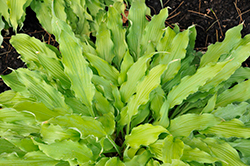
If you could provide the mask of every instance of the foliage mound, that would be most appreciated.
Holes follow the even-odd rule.
[[[75,165],[91,165],[110,166],[117,165],[166,166],[233,165],[250,165],[250,121],[249,101],[250,97],[250,69],[241,67],[241,63],[247,59],[250,54],[250,34],[241,39],[242,24],[229,30],[226,34],[225,40],[209,46],[205,54],[194,51],[196,35],[195,25],[181,32],[177,25],[174,29],[165,28],[164,22],[168,15],[167,7],[149,21],[144,17],[149,13],[144,1],[133,1],[129,10],[129,26],[124,28],[121,16],[125,7],[122,1],[118,1],[108,7],[107,12],[104,7],[98,11],[91,23],[94,27],[96,40],[91,42],[88,33],[78,33],[88,26],[83,25],[74,29],[70,23],[60,17],[64,13],[70,21],[66,10],[59,14],[60,1],[52,1],[46,4],[51,8],[50,18],[44,18],[40,20],[48,22],[49,28],[45,26],[56,38],[59,43],[59,50],[25,34],[18,34],[11,38],[11,43],[21,55],[22,60],[27,64],[28,69],[21,69],[13,70],[11,74],[0,77],[13,89],[0,94],[0,103],[2,107],[0,111],[0,165],[54,165],[58,166]],[[81,23],[81,18],[75,15],[74,12],[83,10],[79,8],[70,12]]]

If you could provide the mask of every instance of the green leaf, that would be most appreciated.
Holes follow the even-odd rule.
[[[218,42],[209,46],[207,52],[202,56],[200,64],[200,68],[201,68],[207,65],[208,63],[213,62],[217,62],[221,55],[224,54],[228,54],[231,50],[241,39],[241,34],[240,32],[243,27],[243,25],[241,24],[231,29],[226,32],[225,38],[223,42]]]
[[[200,163],[213,163],[219,160],[215,157],[214,157],[206,152],[203,151],[197,148],[191,148],[190,146],[186,145],[184,147],[183,155],[181,156],[181,160],[189,162],[194,161],[196,161]]]
[[[168,67],[168,65],[166,65],[160,64],[149,71],[149,74],[144,77],[143,80],[140,81],[136,87],[136,93],[130,100],[127,105],[128,109],[126,116],[127,117],[121,117],[123,120],[123,118],[127,119],[127,124],[129,124],[130,124],[130,121],[131,117],[137,114],[139,106],[147,103],[149,99],[149,94],[156,88],[160,85],[160,79],[162,74]],[[128,132],[129,126],[130,125],[126,126],[128,127],[127,130]],[[125,109],[124,111],[126,111]]]
[[[118,81],[119,71],[108,63],[108,62],[97,56],[87,52],[84,53],[84,54],[90,62],[93,67],[97,70],[99,75],[104,77],[105,79],[110,80],[111,80],[113,84],[118,85]]]
[[[96,108],[100,115],[105,114],[110,112],[114,113],[114,108],[108,100],[98,91],[96,91],[93,102],[93,106],[94,104]]]
[[[3,29],[4,29],[5,24],[3,20],[2,19],[2,18],[0,18],[0,33],[2,30]],[[2,45],[3,39],[2,35],[0,35],[0,45]],[[2,16],[2,14],[0,10],[0,17],[3,17]]]
[[[163,156],[163,162],[166,163],[172,163],[172,159],[179,159],[181,158],[183,154],[184,144],[180,139],[177,138],[173,139],[175,138],[171,135],[169,135],[164,139],[163,144],[162,150]]]
[[[223,137],[228,138],[232,137],[249,138],[250,136],[250,128],[246,127],[245,126],[243,122],[237,119],[235,119],[228,121],[224,121],[219,124],[216,125],[212,127],[210,127],[200,132],[207,134],[214,134],[219,137]]]
[[[47,57],[47,56],[42,53],[38,53],[40,54],[37,54],[39,60],[41,64],[48,73],[49,77],[51,75],[57,82],[60,86],[60,83],[64,89],[70,89],[71,83],[70,81],[64,72],[64,69],[62,64],[58,59],[54,58]]]
[[[250,52],[249,47],[250,47],[250,43],[243,46],[241,46],[237,49],[231,52],[230,58],[232,58],[232,60],[228,63],[225,66],[214,78],[206,82],[206,85],[201,88],[200,90],[203,91],[207,91],[212,88],[215,87],[217,87],[221,82],[226,80],[234,73],[236,69],[238,69],[241,65],[249,56]]]
[[[41,121],[45,121],[53,117],[59,116],[60,115],[64,115],[65,113],[65,111],[61,109],[57,109],[51,110],[47,108],[44,104],[39,102],[35,102],[23,101],[24,102],[20,102],[13,106],[15,107],[12,107],[16,109],[16,110],[21,112],[22,111],[28,112],[34,115],[36,119],[36,120]]]
[[[10,153],[14,152],[18,154],[18,156],[24,156],[25,154],[25,152],[21,150],[21,149],[17,147],[6,139],[2,138],[0,138],[0,154],[5,153]]]
[[[142,145],[147,146],[155,142],[158,138],[159,134],[164,133],[162,132],[168,133],[168,130],[167,130],[161,126],[154,126],[150,124],[143,124],[145,125],[140,125],[137,127],[133,128],[130,135],[125,136],[125,141],[127,145],[133,148],[139,149],[138,148]]]
[[[145,166],[148,161],[152,156],[152,155],[148,150],[144,150],[144,151],[132,158],[130,161],[126,162],[125,163],[126,166],[130,166],[134,165],[141,166]]]
[[[170,125],[168,128],[169,132],[175,137],[181,136],[188,137],[192,131],[197,130],[203,130],[207,128],[215,125],[221,122],[221,120],[213,115],[211,114],[204,114],[200,115],[194,114],[184,114],[186,115],[182,115],[170,121]]]
[[[111,64],[112,61],[115,55],[114,56],[113,49],[114,45],[112,40],[111,39],[111,34],[109,30],[104,22],[102,22],[99,26],[99,28],[96,35],[96,49],[98,56],[99,56],[110,64]]]
[[[202,112],[207,113],[211,113],[214,109],[216,103],[217,95],[216,93],[215,95],[214,95],[209,99],[207,104],[202,111]]]
[[[145,3],[145,1],[141,0],[143,1],[133,1],[130,8],[128,18],[131,24],[128,31],[127,40],[128,46],[130,50],[130,52],[136,61],[139,58],[141,50],[140,49],[140,45],[142,40],[142,36],[145,28],[148,23],[145,16],[146,15],[148,11],[147,11],[148,9]],[[137,12],[140,11],[142,12]]]
[[[128,69],[127,76],[127,81],[122,84],[120,90],[121,95],[122,99],[125,103],[128,102],[129,98],[135,93],[137,84],[138,84],[138,81],[144,76],[147,69],[147,63],[154,54],[155,53],[150,53],[152,54],[145,55],[141,57]]]
[[[26,96],[31,96],[27,93],[29,93],[26,88],[24,84],[20,82],[17,76],[18,76],[16,72],[11,72],[10,74],[6,75],[2,75],[1,77],[5,83],[6,84],[14,91],[19,92],[22,94],[24,94]]]
[[[229,89],[225,91],[217,97],[217,100],[216,107],[223,107],[227,106],[227,105],[237,101],[238,102],[240,102],[248,100],[250,97],[250,80],[248,80],[236,85],[230,89]],[[245,95],[242,95],[243,94]]]
[[[119,158],[115,157],[111,158],[106,162],[104,166],[125,166],[125,165]]]
[[[238,105],[234,104],[230,104],[225,107],[220,107],[213,111],[212,114],[213,114],[217,117],[223,118],[225,120],[230,120],[239,116],[240,118],[249,108],[249,103],[245,102],[243,102]]]
[[[118,1],[114,3],[114,6],[110,6],[107,15],[107,26],[110,30],[111,34],[111,38],[114,44],[113,51],[115,55],[114,60],[114,62],[118,68],[120,68],[120,64],[122,60],[125,55],[127,48],[127,44],[125,38],[126,29],[124,27],[123,29],[123,24],[122,20],[120,16],[120,13],[123,12],[125,7],[123,3]],[[108,43],[105,43],[105,47],[107,44]]]
[[[6,132],[11,131],[13,131],[19,134],[24,136],[28,136],[31,133],[35,133],[39,132],[39,128],[34,118],[31,114],[23,112],[20,113],[13,109],[9,108],[4,108],[6,109],[0,109],[0,131]]]
[[[18,31],[17,30],[18,23],[21,18],[25,13],[24,9],[26,8],[24,6],[27,1],[28,0],[8,0],[7,4],[9,9],[10,17],[10,21],[13,27],[14,31]]]
[[[187,98],[189,95],[194,93],[197,92],[199,87],[204,85],[205,84],[207,80],[212,79],[228,62],[229,61],[225,62],[218,63],[214,65],[207,65],[206,67],[198,69],[196,73],[195,74],[191,76],[187,76],[182,79],[181,80],[180,84],[174,87],[173,88],[169,93],[167,97],[167,101],[169,102],[170,106],[170,108],[172,108],[176,105],[181,104],[183,100]]]
[[[91,82],[92,76],[93,74],[82,54],[82,51],[80,47],[76,42],[76,39],[71,36],[66,32],[62,30],[59,41],[60,45],[60,50],[62,54],[62,61],[65,68],[65,72],[70,79],[71,83],[71,89],[75,92],[75,96],[81,100],[89,109],[90,114],[94,117],[94,113],[92,109],[92,100],[94,96],[95,92],[95,88],[93,84]]]
[[[74,142],[71,140],[65,140],[63,141],[54,143],[47,145],[39,143],[38,142],[39,149],[45,153],[48,156],[57,160],[74,160],[75,158],[77,159],[79,163],[84,163],[90,161],[93,155],[91,150],[85,145],[83,144],[79,144],[78,142]]]
[[[218,157],[222,162],[222,164],[223,166],[230,165],[247,166],[240,160],[240,158],[236,150],[227,143],[222,141],[220,142],[213,138],[205,138],[207,139],[203,140],[209,147],[214,155]]]
[[[32,1],[31,6],[32,10],[36,13],[36,16],[44,29],[50,33],[52,33],[52,26],[51,22],[52,18],[52,9],[51,11],[52,5],[52,1],[46,0],[42,1],[44,2],[40,1]]]
[[[163,159],[163,150],[162,152],[163,148],[163,141],[165,140],[160,139],[158,140],[157,141],[153,143],[148,146],[150,151],[154,156],[156,159],[157,157],[157,159],[162,161]]]
[[[115,129],[115,118],[113,114],[114,113],[108,112],[110,113],[107,113],[103,115],[98,118],[98,121],[102,123],[103,126],[105,131],[108,135],[112,135],[114,133]]]
[[[57,125],[49,124],[46,122],[44,122],[41,126],[41,130],[40,132],[44,142],[49,144],[66,139],[70,139],[74,141],[78,141],[80,138],[80,134],[77,130],[71,129],[63,129],[61,126]]]
[[[187,164],[182,161],[178,159],[172,159],[172,163],[171,164],[169,163],[165,163],[161,165],[163,166],[189,166],[189,164]]]
[[[129,51],[126,51],[125,55],[121,64],[120,70],[120,74],[118,78],[118,82],[120,86],[121,85],[127,80],[127,73],[130,68],[134,63],[133,57],[130,55]]]
[[[50,109],[61,108],[65,108],[65,113],[70,111],[69,107],[66,104],[64,100],[64,96],[56,89],[52,86],[48,84],[43,80],[39,74],[40,73],[33,72],[26,69],[19,68],[19,69],[15,71],[18,77],[19,81],[20,81],[25,85],[29,92],[35,96],[38,100],[42,102]]]
[[[15,165],[16,166],[25,166],[29,165],[36,166],[43,166],[54,165],[60,162],[54,159],[49,157],[43,153],[39,151],[34,151],[36,152],[30,152],[26,154],[26,155],[21,158],[20,158],[15,154],[14,153],[10,154],[0,155],[0,165],[5,166]]]
[[[250,156],[250,147],[249,149],[250,145],[250,140],[242,139],[237,139],[236,141],[232,142],[228,142],[232,147],[238,150],[242,153],[243,156]]]
[[[161,39],[164,32],[165,25],[165,21],[168,16],[168,8],[163,8],[158,15],[154,15],[151,20],[145,28],[144,32],[142,36],[141,43],[141,55],[145,54],[144,53],[147,49],[149,43],[152,42],[155,47],[160,39]],[[152,33],[153,32],[155,33]]]
[[[31,69],[37,69],[42,67],[40,63],[38,58],[38,54],[42,54],[44,56],[52,58],[57,58],[55,52],[54,52],[46,46],[46,44],[41,42],[41,41],[33,37],[31,37],[25,34],[17,34],[17,35],[12,37],[10,41],[10,42],[15,48],[20,55],[21,53],[21,59],[26,62],[26,63],[30,70]]]
[[[79,131],[81,135],[81,137],[85,137],[89,135],[93,135],[99,138],[103,137],[107,134],[106,133],[101,123],[93,118],[91,117],[82,116],[76,115],[67,115],[63,116],[59,116],[55,118],[48,121],[50,123],[57,124],[63,127],[72,128],[72,127],[77,129],[77,131]]]

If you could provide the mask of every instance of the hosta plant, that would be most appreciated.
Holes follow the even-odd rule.
[[[45,30],[51,33],[52,31],[52,25],[51,23],[52,15],[54,15],[65,22],[70,25],[76,36],[83,40],[89,39],[85,37],[89,37],[91,31],[93,36],[94,35],[98,27],[94,20],[99,16],[97,15],[102,15],[106,13],[105,7],[112,4],[117,1],[123,2],[120,0],[52,0],[0,0],[0,31],[5,28],[7,29],[11,26],[16,32],[19,25],[20,30],[22,28],[26,13],[26,8],[30,6],[35,13],[40,22]],[[3,39],[0,33],[0,45]]]
[[[0,165],[84,165],[111,166],[116,165],[167,166],[204,165],[231,166],[250,165],[250,122],[249,100],[250,96],[250,69],[241,67],[241,63],[247,59],[250,54],[250,36],[241,37],[242,24],[229,30],[226,34],[225,40],[209,46],[206,54],[194,51],[196,32],[194,25],[181,32],[177,25],[174,29],[164,27],[164,22],[168,15],[167,7],[148,21],[145,16],[149,10],[143,1],[133,1],[128,15],[129,27],[123,27],[121,16],[124,7],[122,2],[116,2],[108,8],[107,13],[101,13],[95,23],[98,27],[96,34],[96,40],[92,42],[80,40],[70,26],[63,20],[53,14],[50,22],[53,33],[60,45],[59,50],[36,39],[23,34],[18,34],[11,38],[11,43],[21,55],[22,60],[27,64],[28,69],[21,69],[13,70],[11,74],[1,77],[12,89],[1,94],[0,99],[1,106],[0,113]]]

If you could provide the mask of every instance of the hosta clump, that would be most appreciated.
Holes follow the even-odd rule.
[[[181,32],[177,26],[173,29],[164,27],[164,22],[169,12],[165,8],[149,22],[144,16],[149,13],[146,5],[140,1],[133,1],[130,9],[128,18],[130,23],[129,27],[123,27],[120,13],[124,10],[123,3],[117,2],[110,6],[106,14],[100,14],[96,22],[98,27],[95,44],[80,40],[74,33],[68,24],[54,15],[51,20],[52,31],[60,45],[60,52],[55,48],[23,34],[12,36],[11,43],[21,55],[22,59],[26,62],[28,69],[21,69],[13,70],[11,74],[1,77],[12,89],[1,94],[0,102],[2,107],[0,117],[1,154],[0,161],[1,165],[129,165],[226,165],[250,165],[249,159],[250,153],[248,149],[250,136],[249,115],[249,103],[250,69],[241,67],[241,63],[248,58],[250,51],[250,35],[241,38],[240,32],[242,25],[230,29],[226,34],[225,40],[209,46],[207,51],[204,55],[193,51],[196,35],[195,26]]]

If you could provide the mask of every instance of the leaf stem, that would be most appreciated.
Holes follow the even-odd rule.
[[[117,145],[116,144],[110,137],[110,136],[105,137],[107,138],[116,150],[120,157],[122,156],[121,151],[119,146]]]

